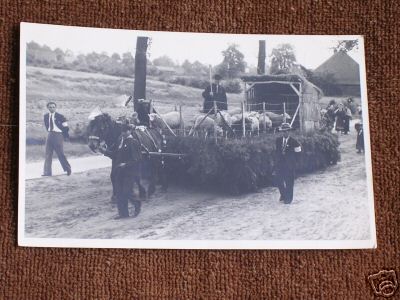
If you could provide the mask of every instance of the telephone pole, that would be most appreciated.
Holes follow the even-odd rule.
[[[258,59],[257,74],[261,75],[265,74],[265,69],[266,51],[266,44],[265,40],[259,40],[259,50]]]
[[[138,99],[146,99],[146,85],[147,63],[147,57],[148,37],[144,37],[138,36],[136,46],[135,62],[135,66],[134,89],[134,110],[137,111],[137,105]]]

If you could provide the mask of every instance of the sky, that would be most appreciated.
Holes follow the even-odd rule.
[[[34,41],[42,45],[46,43],[51,49],[60,48],[64,50],[71,50],[75,55],[93,52],[104,52],[108,54],[130,52],[134,55],[137,36],[147,36],[151,38],[151,44],[149,50],[149,58],[153,59],[166,54],[176,62],[181,63],[186,59],[193,63],[196,59],[204,64],[218,65],[222,60],[222,52],[231,44],[236,44],[245,57],[245,61],[251,66],[257,66],[258,40],[266,40],[267,64],[269,64],[269,56],[273,48],[282,43],[289,43],[294,47],[297,62],[310,69],[316,68],[333,54],[333,47],[338,40],[349,39],[361,39],[361,36],[326,36],[316,35],[312,36],[290,35],[269,35],[194,33],[147,31],[126,30],[64,26],[27,23],[22,23],[21,28],[24,40],[28,42]],[[363,60],[363,49],[349,51],[349,55],[360,64]]]

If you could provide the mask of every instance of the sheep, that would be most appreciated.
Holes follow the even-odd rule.
[[[231,116],[236,115],[241,113],[241,108],[231,108],[233,109],[229,109],[228,112]]]
[[[233,125],[232,124],[231,116],[228,112],[224,111],[220,111],[221,114],[220,116],[219,112],[217,115],[216,121],[218,126],[223,127],[227,124],[229,126]],[[224,119],[226,122],[226,124],[224,123],[221,117],[221,115],[222,115]]]
[[[238,121],[242,119],[242,115],[240,114],[235,114],[231,116],[231,124],[235,124],[239,122]]]
[[[179,112],[175,111],[174,111],[163,114],[160,114],[160,116],[155,113],[150,113],[149,116],[150,123],[151,123],[153,127],[158,128],[162,128],[162,129],[166,128],[165,122],[172,129],[176,129],[180,128],[180,117]],[[163,121],[164,119],[165,123]]]
[[[260,113],[256,111],[251,111],[249,112],[245,112],[245,117],[256,117],[258,120],[260,116]]]
[[[259,119],[255,116],[248,116],[247,118],[250,122],[250,128],[251,132],[257,132],[255,133],[259,134]]]
[[[272,128],[272,122],[271,120],[267,115],[262,113],[259,117],[260,127],[260,129],[264,130],[265,127],[265,129]]]
[[[217,134],[220,135],[222,132],[222,128],[216,124],[216,122],[212,118],[208,116],[206,118],[204,115],[200,115],[195,118],[195,120],[194,124],[189,133],[189,135],[191,135],[196,131],[204,131],[208,133],[213,132],[216,127]]]
[[[266,111],[265,114],[269,117],[272,122],[272,126],[275,127],[279,126],[280,125],[284,122],[284,115],[282,114],[278,114],[268,111]],[[286,113],[285,116],[287,121],[291,119],[290,115]]]
[[[245,127],[246,131],[248,131],[259,134],[260,124],[260,122],[257,117],[253,116],[247,116],[249,117],[245,117],[244,122],[245,120]],[[232,126],[233,130],[237,133],[241,132],[243,129],[243,120],[241,116],[242,115],[236,115],[232,124]]]

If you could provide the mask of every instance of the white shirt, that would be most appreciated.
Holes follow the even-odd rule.
[[[55,123],[55,113],[49,113],[49,126],[48,130],[50,133],[50,122],[54,123],[53,124],[53,132],[57,132],[61,133],[62,131]]]
[[[289,137],[285,138],[284,136],[283,138],[283,142],[282,147],[283,149],[286,148],[288,141]]]

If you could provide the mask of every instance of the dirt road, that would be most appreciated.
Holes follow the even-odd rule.
[[[111,167],[111,160],[103,155],[97,155],[95,156],[91,156],[79,158],[67,158],[71,166],[73,173],[80,173],[95,169]],[[36,179],[40,178],[43,173],[43,160],[38,162],[31,162],[26,164],[25,174],[27,180],[32,179]],[[58,160],[54,154],[52,168],[53,176],[65,175],[66,174],[63,170]]]
[[[247,239],[263,240],[278,239],[326,239],[354,239],[361,240],[370,238],[367,191],[364,155],[355,154],[355,132],[347,136],[340,136],[342,157],[342,161],[326,170],[296,179],[295,187],[295,199],[291,205],[284,205],[278,201],[279,194],[276,188],[264,188],[257,193],[234,197],[173,187],[165,194],[158,192],[149,200],[143,203],[142,212],[138,217],[122,220],[113,220],[117,210],[110,204],[111,188],[109,177],[109,168],[105,168],[75,173],[70,176],[57,176],[50,178],[39,178],[26,181],[26,237],[89,238],[158,239]]]

